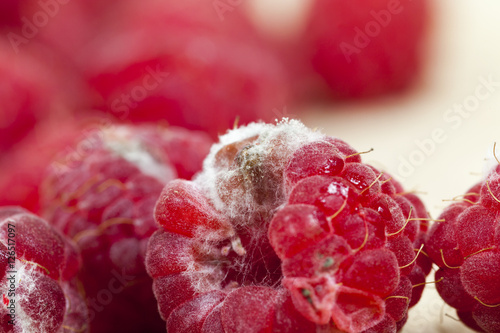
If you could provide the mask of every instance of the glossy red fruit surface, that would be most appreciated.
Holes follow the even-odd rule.
[[[342,141],[308,129],[297,121],[284,121],[276,125],[256,123],[227,132],[214,147],[204,163],[204,169],[194,181],[180,180],[168,183],[155,206],[155,220],[161,227],[149,240],[146,262],[148,273],[154,280],[153,289],[169,332],[183,332],[182,327],[192,327],[194,332],[312,332],[337,329],[343,332],[396,332],[406,321],[408,308],[418,301],[430,265],[419,254],[427,228],[427,215],[418,197],[402,192],[401,186],[387,175],[363,163],[356,151]]]
[[[79,291],[75,277],[81,265],[81,259],[75,244],[58,232],[44,220],[19,207],[11,206],[0,207],[0,255],[2,259],[0,269],[0,276],[5,283],[1,284],[0,291],[3,301],[0,307],[0,315],[2,332],[9,333],[27,332],[58,333],[72,331],[89,332],[88,313],[83,294]]]
[[[474,329],[489,333],[500,332],[500,313],[497,309],[500,305],[500,287],[499,283],[500,269],[500,253],[498,249],[500,237],[499,210],[500,195],[499,190],[500,177],[498,166],[488,174],[485,180],[475,185],[455,203],[446,208],[439,218],[441,222],[434,224],[429,231],[426,242],[426,252],[440,268],[436,273],[437,290],[445,302],[456,309],[458,316],[465,324]]]
[[[42,208],[46,217],[50,219],[54,226],[75,241],[82,253],[83,268],[79,276],[87,294],[92,332],[109,332],[113,331],[128,332],[161,332],[163,328],[158,314],[156,302],[151,290],[152,281],[147,275],[144,265],[144,259],[147,240],[156,229],[153,217],[153,208],[164,184],[180,175],[190,178],[201,168],[201,163],[211,144],[208,135],[179,128],[165,128],[153,125],[133,126],[110,126],[98,127],[85,132],[83,139],[53,162],[44,183]],[[183,155],[179,154],[178,149],[182,149]]]

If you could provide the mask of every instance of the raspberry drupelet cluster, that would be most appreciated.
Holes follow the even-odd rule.
[[[193,181],[173,180],[163,189],[155,209],[155,220],[162,227],[150,237],[146,261],[147,272],[154,279],[153,288],[161,315],[169,332],[395,332],[406,322],[408,308],[416,304],[421,295],[425,278],[431,267],[430,261],[420,253],[426,233],[428,216],[422,203],[414,194],[404,192],[399,183],[373,167],[362,163],[360,154],[344,142],[307,128],[301,122],[284,120],[275,125],[256,123],[230,131],[213,146],[202,171]]]
[[[19,207],[6,206],[0,208],[0,281],[0,294],[2,294],[2,305],[0,305],[0,331],[7,333],[29,333],[33,332],[48,333],[89,332],[87,307],[84,298],[77,285],[75,278],[82,262],[75,244],[58,232],[44,220]]]
[[[439,218],[441,222],[435,224],[430,228],[426,242],[425,251],[439,268],[435,275],[437,291],[446,303],[456,309],[458,317],[468,326],[478,331],[491,333],[500,331],[500,282],[498,278],[500,274],[500,253],[498,247],[500,243],[500,225],[499,221],[500,203],[500,165],[492,169],[485,179],[471,188],[463,195],[456,198],[456,202],[446,208]]]
[[[56,228],[74,240],[82,254],[83,267],[79,275],[86,293],[92,332],[163,332],[164,328],[158,313],[155,299],[151,289],[152,281],[146,272],[144,264],[147,240],[157,228],[153,218],[154,205],[165,183],[178,177],[190,178],[199,170],[211,144],[211,139],[206,134],[173,127],[162,127],[154,125],[116,125],[89,131],[76,148],[70,149],[52,164],[44,183],[42,197],[43,214]]]

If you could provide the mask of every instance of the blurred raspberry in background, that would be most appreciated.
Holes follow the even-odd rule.
[[[351,1],[335,0],[315,0],[310,19],[302,41],[315,69],[326,81],[335,96],[354,98],[375,96],[399,91],[411,85],[419,75],[421,64],[421,48],[428,22],[428,2],[424,0],[407,1],[391,0],[355,0]]]
[[[141,4],[139,8],[135,5],[124,5],[119,12],[114,13],[115,26],[100,34],[83,53],[78,64],[91,89],[97,98],[93,101],[96,108],[120,118],[134,121],[165,121],[172,125],[184,126],[188,128],[207,131],[214,136],[223,133],[234,124],[237,118],[243,124],[258,119],[274,121],[273,109],[280,108],[289,102],[288,78],[285,69],[275,54],[260,41],[243,14],[235,11],[229,23],[220,21],[210,2],[186,1],[182,3],[149,1]]]
[[[71,145],[70,140],[87,117],[103,117],[106,121],[126,123],[152,122],[206,131],[214,137],[223,133],[237,122],[242,125],[255,120],[273,121],[277,118],[295,115],[302,106],[325,96],[332,102],[337,97],[356,98],[398,92],[416,80],[420,69],[420,43],[425,33],[429,13],[426,0],[408,2],[374,0],[350,2],[318,0],[306,0],[292,5],[278,1],[255,10],[258,0],[250,2],[189,0],[181,2],[169,0],[124,1],[44,0],[3,1],[0,7],[0,98],[2,105],[0,109],[0,204],[19,204],[36,211],[40,175],[57,151]],[[265,27],[273,20],[281,24],[282,34]],[[279,10],[270,16],[272,6]]]
[[[291,7],[288,0],[276,0],[271,4],[264,0],[253,0],[250,12],[260,31],[277,49],[294,79],[293,83],[299,96],[309,102],[315,102],[318,98],[337,99],[346,99],[371,98],[405,91],[418,81],[424,64],[427,41],[432,19],[432,10],[430,2],[426,0],[405,1],[395,0],[313,0],[295,1]],[[293,22],[287,20],[287,15]]]
[[[46,26],[32,29],[39,32],[34,38],[39,39],[68,58],[88,85],[87,107],[115,117],[117,121],[130,121],[135,122],[162,121],[172,125],[207,131],[214,136],[223,133],[239,119],[240,123],[246,123],[257,119],[274,120],[273,108],[280,109],[289,102],[288,78],[284,67],[272,49],[264,44],[245,15],[244,9],[235,11],[222,22],[211,1],[186,1],[182,2],[147,0],[138,6],[136,2],[126,1],[103,4],[91,2],[77,1],[50,7],[52,16]],[[36,25],[40,9],[40,2],[31,2],[23,7],[26,17],[33,17],[32,23]]]
[[[0,194],[0,205],[20,205],[36,212],[38,205],[38,187],[43,171],[57,152],[64,148],[69,142],[71,138],[79,135],[82,104],[84,99],[79,77],[67,67],[58,55],[45,46],[34,41],[26,46],[26,51],[15,53],[7,39],[0,38]]]

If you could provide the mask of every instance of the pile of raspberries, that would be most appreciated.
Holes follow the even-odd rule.
[[[1,308],[2,332],[204,332],[398,332],[408,319],[408,310],[419,301],[433,262],[439,267],[435,279],[438,292],[448,304],[457,309],[457,316],[471,328],[484,332],[498,332],[500,295],[497,215],[500,208],[500,167],[495,168],[488,177],[465,194],[462,201],[452,204],[429,229],[430,219],[421,200],[414,194],[405,191],[390,175],[362,162],[360,153],[343,141],[308,128],[299,121],[285,119],[275,124],[253,123],[229,131],[214,144],[206,134],[178,128],[147,125],[116,125],[88,133],[75,148],[59,156],[47,171],[41,189],[41,218],[21,207],[7,206],[0,209],[0,245],[3,304]]]

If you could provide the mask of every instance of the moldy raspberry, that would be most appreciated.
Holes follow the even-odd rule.
[[[85,303],[84,295],[79,291],[75,277],[81,265],[81,259],[75,244],[58,232],[44,220],[19,207],[11,206],[0,207],[0,271],[2,302],[0,309],[0,331],[7,333],[30,333],[34,332],[47,333],[89,332],[87,307]]]
[[[193,181],[177,180],[170,182],[164,189],[155,207],[155,220],[161,227],[149,240],[146,264],[148,272],[154,280],[153,287],[162,317],[166,322],[168,332],[342,332],[396,332],[407,321],[407,309],[420,299],[426,275],[430,272],[430,263],[420,252],[426,229],[428,216],[421,202],[415,195],[405,193],[399,183],[372,167],[361,162],[360,155],[345,142],[308,129],[298,121],[284,120],[276,125],[256,123],[230,131],[214,146],[204,163],[204,169]]]
[[[92,332],[163,332],[163,327],[151,289],[152,281],[146,273],[144,262],[147,240],[156,229],[153,214],[154,205],[165,183],[180,176],[190,178],[198,170],[211,145],[211,140],[206,134],[173,127],[165,128],[151,125],[135,126],[121,125],[89,130],[77,146],[61,155],[59,159],[53,162],[44,183],[42,207],[45,215],[56,227],[75,241],[80,249],[83,257],[83,268],[79,276],[85,289],[89,306]]]

